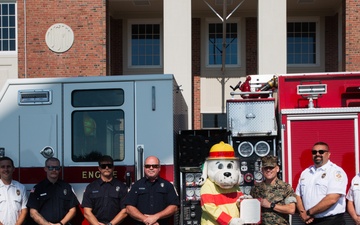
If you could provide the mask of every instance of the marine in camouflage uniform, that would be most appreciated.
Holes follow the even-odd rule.
[[[296,197],[294,191],[290,185],[282,180],[278,179],[277,174],[279,171],[279,167],[277,164],[277,157],[273,156],[266,156],[262,158],[262,171],[265,178],[263,182],[255,184],[250,193],[253,198],[257,198],[261,199],[262,225],[289,225],[289,214],[295,213],[296,206],[295,205],[296,201]]]

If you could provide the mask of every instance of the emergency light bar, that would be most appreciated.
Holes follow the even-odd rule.
[[[300,95],[310,95],[314,96],[317,95],[326,94],[327,92],[327,84],[311,84],[307,85],[297,85],[297,94]]]
[[[325,84],[309,84],[307,85],[297,85],[297,94],[302,96],[303,98],[307,98],[309,101],[308,108],[314,108],[314,106],[313,99],[317,99],[319,95],[326,94],[327,92],[327,85]]]

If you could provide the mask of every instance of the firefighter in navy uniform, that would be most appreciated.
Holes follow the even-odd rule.
[[[125,199],[125,203],[128,214],[135,220],[134,225],[170,225],[168,218],[178,211],[179,199],[174,187],[170,182],[159,177],[160,167],[160,162],[158,158],[154,156],[149,156],[145,161],[144,172],[145,170],[145,177],[135,182],[132,186],[130,191]]]
[[[63,225],[68,224],[75,215],[79,203],[72,189],[71,185],[59,179],[59,176],[61,168],[59,159],[55,158],[48,158],[45,162],[45,167],[44,169],[47,175],[46,179],[34,186],[30,193],[28,201],[27,206],[30,210],[30,215],[36,224]]]
[[[127,189],[126,185],[119,180],[113,177],[114,165],[113,158],[107,155],[104,155],[99,159],[98,164],[99,164],[98,169],[100,172],[100,177],[91,183],[87,186],[83,196],[82,206],[84,209],[84,215],[85,217],[91,225],[116,225],[121,223],[127,216],[126,209],[123,203],[123,201],[127,193]]]

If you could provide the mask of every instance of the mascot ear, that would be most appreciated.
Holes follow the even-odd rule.
[[[197,184],[197,185],[202,186],[205,182],[207,178],[208,175],[207,174],[208,167],[207,162],[206,160],[203,165],[202,175]]]
[[[239,175],[238,184],[239,185],[243,183],[244,179],[243,174],[242,175],[240,170],[238,170]]]

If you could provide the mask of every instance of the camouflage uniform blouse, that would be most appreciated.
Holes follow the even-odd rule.
[[[254,186],[251,191],[250,195],[254,198],[266,198],[269,202],[284,205],[285,203],[285,199],[291,197],[295,198],[294,192],[291,186],[287,183],[277,178],[274,185],[268,185],[264,182],[259,183]],[[262,215],[262,225],[273,225],[275,224],[280,225],[289,225],[289,215],[280,213],[272,210],[272,209],[261,207]]]

